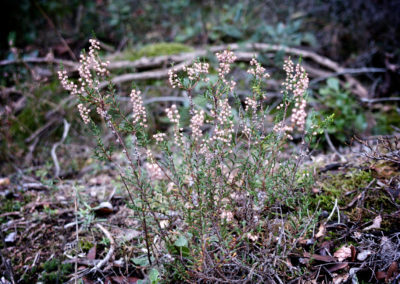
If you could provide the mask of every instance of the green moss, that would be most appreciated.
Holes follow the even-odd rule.
[[[400,125],[400,116],[398,112],[394,109],[393,109],[388,112],[381,112],[375,113],[374,116],[376,120],[376,124],[373,129],[373,134],[378,135],[389,134],[393,132],[393,125]]]
[[[42,264],[43,272],[40,278],[40,280],[44,282],[45,283],[63,283],[67,280],[67,276],[71,273],[73,272],[73,265],[69,263],[64,264],[58,259],[52,259]]]
[[[86,252],[90,250],[94,245],[92,242],[85,240],[80,240],[79,243],[80,248],[84,251]]]
[[[10,199],[5,199],[2,204],[1,208],[1,212],[11,212],[18,211],[20,210],[22,205],[21,202]]]
[[[337,198],[339,207],[346,208],[344,211],[348,218],[353,222],[364,224],[373,220],[377,215],[382,214],[389,215],[397,210],[390,197],[384,190],[375,188],[374,186],[367,188],[373,178],[371,171],[353,170],[347,173],[331,174],[320,177],[320,193],[312,198],[312,205],[316,207],[319,202],[319,208],[324,210],[331,211]],[[381,226],[382,230],[387,231],[397,230],[400,226],[399,222],[395,222],[387,219],[382,222]],[[356,203],[348,209],[347,206],[356,198]],[[326,237],[333,237],[328,235]]]
[[[121,55],[116,58],[119,60],[129,60],[133,61],[138,59],[142,57],[153,57],[163,55],[167,55],[178,54],[184,52],[188,52],[193,51],[193,48],[183,44],[179,43],[167,43],[163,42],[154,44],[146,45],[139,49],[128,49],[124,51]]]
[[[57,270],[60,263],[59,260],[55,259],[53,259],[48,261],[44,263],[43,264],[43,268],[46,272],[50,272],[55,271]]]
[[[313,198],[312,203],[315,207],[319,203],[319,208],[326,210],[330,210],[333,208],[336,198],[338,201],[338,205],[342,207],[346,205],[355,197],[358,192],[358,190],[367,187],[373,178],[371,172],[367,171],[358,170],[354,170],[347,173],[331,174],[321,177],[320,180],[321,193],[317,195]],[[354,192],[346,196],[345,194],[349,192]]]

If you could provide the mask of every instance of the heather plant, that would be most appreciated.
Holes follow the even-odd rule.
[[[282,282],[280,274],[294,275],[303,273],[286,262],[286,257],[310,232],[316,222],[317,211],[309,208],[308,193],[313,181],[310,173],[300,165],[307,154],[307,146],[312,136],[322,132],[321,126],[307,123],[306,101],[308,84],[307,74],[301,65],[293,63],[291,59],[285,61],[284,68],[286,79],[282,86],[282,102],[274,111],[264,103],[266,95],[263,89],[269,75],[255,58],[251,60],[248,72],[252,78],[251,93],[243,102],[235,93],[236,82],[229,75],[236,58],[232,51],[226,50],[216,54],[218,62],[216,80],[211,80],[209,75],[210,65],[200,60],[180,70],[170,69],[169,82],[172,88],[179,88],[186,92],[190,101],[190,126],[184,130],[178,105],[172,104],[164,111],[171,124],[170,132],[150,136],[147,127],[147,113],[142,100],[140,90],[134,88],[131,93],[132,114],[122,113],[111,84],[106,92],[99,89],[100,81],[108,76],[107,65],[98,57],[99,43],[93,39],[88,54],[81,54],[78,81],[71,81],[64,70],[59,72],[59,77],[64,88],[79,98],[78,109],[83,121],[91,128],[97,139],[96,156],[101,160],[115,164],[130,199],[130,204],[140,218],[143,231],[143,249],[145,255],[137,255],[133,262],[138,265],[151,267],[152,276],[156,268],[164,279],[175,280],[179,279],[230,282]],[[107,145],[103,143],[100,129],[92,119],[99,116],[114,136],[114,143]],[[209,101],[205,108],[198,107],[192,99],[197,96],[203,96]],[[114,159],[113,148],[121,148],[125,158],[122,162]],[[290,154],[284,154],[294,138],[299,140],[298,147]],[[274,127],[269,126],[272,110],[275,116]]]

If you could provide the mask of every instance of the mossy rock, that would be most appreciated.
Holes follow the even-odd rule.
[[[329,174],[321,177],[319,182],[321,193],[313,197],[311,202],[315,207],[319,203],[319,208],[330,211],[333,207],[336,199],[338,200],[338,205],[342,207],[346,206],[359,192],[359,190],[365,188],[372,181],[373,177],[370,171],[357,170],[353,170],[346,173]],[[351,192],[352,193],[347,195],[345,194]]]
[[[154,57],[164,55],[170,55],[193,51],[192,47],[179,43],[168,43],[162,42],[164,43],[159,43],[146,45],[138,49],[130,48],[125,50],[122,54],[117,57],[118,60],[128,60],[133,61],[139,59],[143,57]]]

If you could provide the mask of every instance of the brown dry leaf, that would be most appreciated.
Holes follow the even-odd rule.
[[[116,276],[111,276],[111,278],[114,283],[123,284],[136,284],[139,279],[140,278],[132,277]]]
[[[319,188],[313,187],[312,190],[313,193],[316,194],[317,194],[321,192]]]
[[[319,251],[320,255],[330,255],[330,250],[333,245],[333,242],[331,241],[324,241],[321,245]]]
[[[334,254],[334,258],[335,257],[337,258],[339,262],[341,262],[346,259],[352,256],[352,251],[350,247],[345,245],[342,246],[342,247],[337,250]]]
[[[87,255],[87,259],[92,260],[94,260],[96,256],[96,243],[89,251]]]
[[[332,283],[337,284],[345,283],[348,279],[349,278],[349,274],[347,273],[339,275],[333,277],[332,282]]]
[[[316,235],[315,234],[315,238],[319,238],[325,236],[326,231],[326,227],[325,224],[321,223],[319,227],[319,229]]]
[[[308,241],[308,239],[305,239],[301,237],[297,240],[300,245],[306,245]]]
[[[385,282],[389,283],[391,279],[394,274],[397,274],[398,270],[398,265],[396,261],[392,262],[392,263],[388,269],[387,274],[385,280]]]
[[[346,268],[348,266],[348,262],[344,262],[342,263],[338,263],[332,266],[328,269],[329,273],[330,271],[331,273],[336,271],[339,270]]]
[[[81,279],[84,284],[93,284],[96,282],[92,280],[91,280],[86,277],[82,277]]]
[[[356,256],[356,250],[354,246],[352,244],[350,248],[351,248],[351,261],[354,261]]]
[[[306,251],[303,255],[304,257],[313,259],[318,261],[325,262],[335,262],[335,258],[331,256],[325,255],[311,254],[307,252]]]
[[[377,163],[377,164],[371,167],[377,174],[378,178],[382,178],[389,179],[397,175],[397,172],[395,168],[386,162],[385,161],[383,162]]]
[[[7,177],[3,178],[0,178],[0,187],[6,187],[10,185],[10,179]]]
[[[379,214],[373,221],[373,224],[363,229],[364,231],[374,229],[380,229],[381,227],[382,218]]]
[[[386,278],[387,274],[386,272],[382,271],[377,271],[375,275],[377,279],[378,280],[382,280]]]

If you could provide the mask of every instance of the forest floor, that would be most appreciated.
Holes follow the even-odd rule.
[[[42,167],[22,169],[0,180],[0,214],[2,238],[1,247],[1,256],[5,265],[5,275],[19,283],[33,283],[37,281],[48,283],[74,282],[74,275],[78,275],[84,283],[95,283],[100,278],[105,283],[135,283],[146,276],[148,265],[137,263],[137,257],[143,253],[138,245],[143,236],[136,213],[127,206],[128,198],[118,184],[118,177],[115,169],[100,164],[89,157],[81,170],[57,180],[47,178],[51,167]],[[311,158],[307,163],[313,166],[315,182],[312,190],[315,194],[313,202],[319,202],[321,213],[317,225],[309,238],[299,240],[297,250],[286,260],[290,265],[305,272],[295,283],[351,283],[352,279],[358,279],[358,283],[394,283],[399,279],[398,262],[400,258],[400,165],[385,161],[374,161],[362,155],[362,145],[349,148],[340,158],[337,154],[320,154]],[[285,278],[288,283],[293,279]]]

